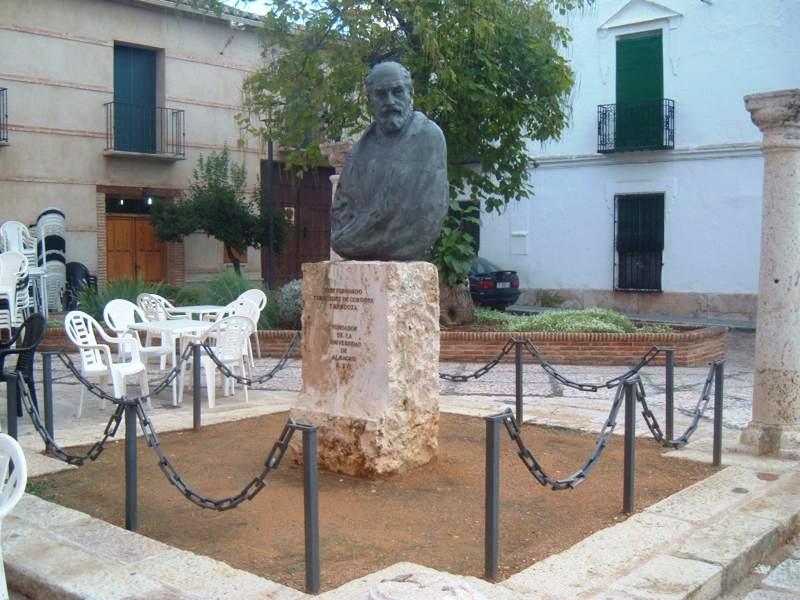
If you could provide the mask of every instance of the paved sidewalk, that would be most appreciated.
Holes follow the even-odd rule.
[[[753,333],[736,332],[729,337],[724,416],[724,470],[607,529],[598,532],[563,553],[544,560],[497,584],[449,574],[410,563],[398,564],[318,596],[325,599],[420,600],[452,597],[468,599],[545,598],[715,598],[731,592],[760,562],[781,551],[800,527],[800,462],[759,458],[737,452],[739,432],[749,422],[752,391]],[[10,586],[32,598],[236,598],[305,598],[304,594],[205,557],[182,551],[28,495],[4,521],[2,544]],[[540,368],[532,364],[525,368],[525,421],[595,431],[605,422],[613,392],[591,394],[553,385]],[[441,410],[482,417],[514,405],[513,364],[500,364],[482,379],[464,384],[442,383]],[[287,410],[300,387],[300,362],[292,360],[278,376],[252,393],[250,403],[219,397],[217,408],[203,411],[204,425]],[[79,389],[60,367],[56,374],[56,435],[66,445],[95,441],[110,413],[88,395],[82,420],[74,417]],[[676,434],[686,428],[708,370],[681,368],[676,371]],[[179,408],[171,408],[169,390],[153,403],[152,418],[158,432],[192,427],[190,396]],[[31,476],[69,467],[38,453],[43,446],[27,419],[20,421],[20,438],[30,459]],[[711,461],[710,408],[688,448],[669,454],[677,459]],[[664,367],[647,367],[642,374],[651,409],[663,418]],[[598,383],[620,374],[625,368],[601,367],[563,367],[564,374],[579,381]],[[797,568],[791,561],[782,570],[779,566],[756,584],[766,587]],[[441,364],[443,372],[469,373],[480,365]],[[263,359],[255,372],[265,373],[275,360]],[[640,419],[637,434],[649,435]],[[615,431],[622,432],[622,418]]]

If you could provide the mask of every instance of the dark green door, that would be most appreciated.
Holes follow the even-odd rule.
[[[115,149],[123,151],[154,153],[156,149],[156,57],[155,51],[127,46],[117,45],[114,48],[114,123]]]
[[[616,131],[616,150],[655,149],[663,146],[663,67],[662,34],[659,30],[618,37],[616,45],[616,102],[617,106]]]

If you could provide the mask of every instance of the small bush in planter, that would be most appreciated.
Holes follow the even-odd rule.
[[[108,302],[114,299],[126,299],[135,303],[138,295],[142,293],[154,293],[165,296],[175,288],[162,283],[147,283],[140,279],[118,279],[107,283],[97,291],[90,287],[83,287],[79,294],[79,309],[93,316],[97,321],[102,321],[103,309]]]
[[[278,318],[281,326],[290,329],[300,330],[303,307],[302,288],[302,279],[296,279],[289,282],[282,287],[277,295]]]

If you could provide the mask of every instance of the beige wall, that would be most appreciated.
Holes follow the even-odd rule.
[[[0,64],[0,87],[8,88],[9,145],[0,148],[0,220],[15,219],[31,224],[44,207],[57,206],[67,214],[67,259],[86,263],[93,272],[105,262],[97,257],[104,251],[102,235],[98,238],[98,185],[141,187],[186,188],[199,154],[221,149],[226,142],[236,160],[244,161],[248,171],[248,187],[255,187],[262,148],[257,140],[247,138],[244,149],[236,149],[240,133],[233,116],[240,108],[242,81],[261,61],[256,32],[250,28],[236,33],[226,48],[226,43],[234,31],[226,20],[158,6],[148,2],[105,0],[0,0],[0,36],[3,60]],[[106,145],[105,103],[113,101],[113,50],[115,41],[163,50],[164,81],[160,91],[166,107],[186,110],[186,160],[171,161],[103,155]],[[222,267],[220,243],[197,234],[185,245],[186,280],[201,280]],[[256,278],[260,275],[259,252],[251,252],[247,270]]]

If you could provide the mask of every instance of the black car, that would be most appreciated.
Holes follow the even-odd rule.
[[[470,268],[469,277],[470,292],[473,300],[476,304],[494,308],[502,309],[516,302],[520,295],[519,284],[519,279],[516,271],[502,269],[486,259],[478,257]]]

